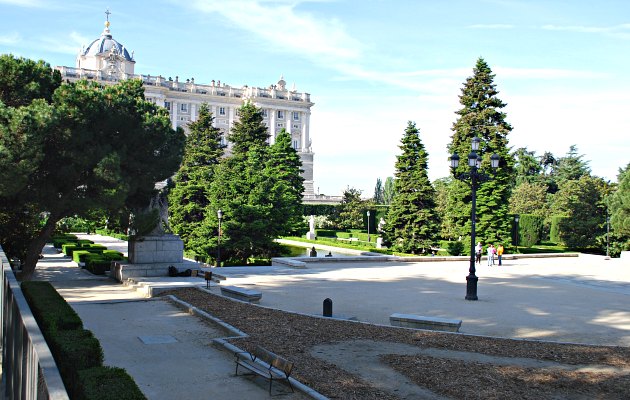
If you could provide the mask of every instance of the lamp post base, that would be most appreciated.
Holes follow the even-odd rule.
[[[470,275],[466,277],[467,283],[467,291],[465,299],[468,300],[474,300],[472,301],[478,300],[477,293],[477,287],[478,277],[473,275]]]

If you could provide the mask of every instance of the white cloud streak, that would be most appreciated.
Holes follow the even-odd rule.
[[[501,30],[508,29],[513,29],[515,25],[503,24],[476,24],[468,26],[468,28],[473,29],[497,29]]]
[[[6,35],[0,35],[0,44],[9,46],[14,45],[20,42],[21,41],[21,37],[18,32],[14,32]]]
[[[617,25],[604,27],[589,26],[569,25],[565,26],[557,25],[545,25],[541,27],[543,30],[558,31],[573,32],[582,33],[599,34],[622,39],[630,40],[630,24],[621,24]]]
[[[0,0],[0,4],[4,4],[21,7],[30,8],[48,8],[47,4],[43,1],[39,0]]]

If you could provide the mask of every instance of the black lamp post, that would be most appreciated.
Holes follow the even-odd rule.
[[[223,214],[222,210],[220,208],[217,212],[218,222],[218,236],[217,257],[217,262],[216,266],[219,267],[221,266],[221,233],[222,235],[221,229],[221,225]]]
[[[368,244],[370,241],[370,212],[371,211],[367,210],[367,230]]]
[[[520,216],[518,215],[517,214],[514,218],[516,225],[516,233],[515,231],[516,237],[516,244],[515,242],[516,248],[516,253],[518,253],[519,237],[519,224]]]
[[[471,180],[472,197],[471,214],[471,236],[470,263],[469,274],[466,278],[467,284],[466,300],[478,300],[477,293],[477,287],[478,277],[474,274],[476,273],[475,262],[476,218],[476,192],[478,184],[489,179],[489,176],[479,171],[481,164],[481,157],[477,153],[481,141],[478,137],[473,137],[471,145],[472,152],[468,156],[468,165],[471,171],[455,176],[456,179],[464,181]],[[451,167],[454,171],[459,165],[459,155],[453,154],[450,159],[451,163]],[[495,170],[498,166],[500,158],[497,154],[493,154],[490,158],[492,168]]]

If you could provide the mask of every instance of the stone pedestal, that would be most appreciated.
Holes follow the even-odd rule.
[[[316,240],[316,234],[313,232],[307,232],[306,237],[307,240]]]
[[[382,237],[378,237],[377,240],[376,244],[376,248],[380,249],[383,248],[383,239]]]
[[[110,273],[112,277],[121,282],[123,282],[132,277],[147,277],[168,276],[168,267],[173,266],[181,270],[186,266],[183,256],[183,242],[177,235],[169,234],[164,235],[146,236],[133,239],[128,242],[129,263],[114,262]]]
[[[157,236],[146,236],[134,239],[130,241],[128,246],[129,262],[132,264],[171,263],[183,263],[183,242],[178,235],[168,234]]]

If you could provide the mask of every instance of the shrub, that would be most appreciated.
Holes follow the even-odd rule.
[[[21,284],[21,288],[42,331],[52,333],[60,330],[79,329],[83,327],[82,322],[78,315],[57,292],[49,282],[33,281],[26,281]]]
[[[73,251],[72,256],[73,261],[77,263],[86,262],[86,257],[90,254],[94,254],[89,251],[90,250],[84,249],[78,250],[78,249]]]
[[[568,218],[564,216],[553,216],[551,219],[550,238],[550,242],[558,244],[564,244],[562,238],[561,224],[562,220]]]
[[[521,214],[518,225],[518,245],[525,247],[530,247],[540,242],[543,228],[544,217],[529,214]]]
[[[78,375],[78,385],[76,395],[76,400],[146,400],[146,398],[142,393],[135,382],[124,369],[112,367],[100,366],[80,371]]]
[[[462,255],[462,254],[464,250],[464,243],[461,241],[451,241],[447,243],[446,248],[449,254],[453,256],[457,256]]]
[[[321,229],[317,229],[315,230],[317,237],[332,237],[332,238],[336,237],[336,231],[332,230]]]
[[[87,270],[96,275],[104,275],[106,271],[110,270],[112,260],[103,257],[99,254],[88,258],[85,266]]]
[[[99,342],[89,330],[80,329],[78,330],[70,330],[60,331],[53,335],[51,342],[51,350],[69,393],[74,393],[76,387],[78,382],[78,371],[93,367],[101,366],[103,361],[103,351]]]

